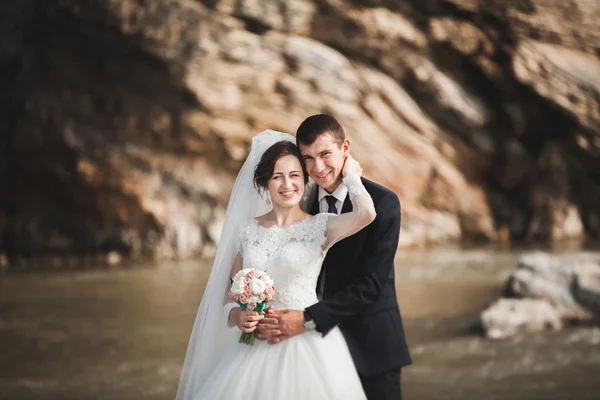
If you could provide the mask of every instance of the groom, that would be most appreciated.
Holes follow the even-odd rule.
[[[401,399],[401,368],[412,363],[406,341],[396,296],[394,277],[394,258],[398,243],[400,224],[400,204],[396,195],[391,191],[363,177],[362,182],[374,201],[378,216],[368,227],[334,245],[325,258],[317,286],[317,294],[321,300],[303,311],[295,310],[271,310],[260,323],[257,329],[257,337],[276,343],[314,328],[324,336],[335,326],[339,326],[347,342],[366,394],[369,400]],[[321,113],[307,118],[297,130],[296,139],[305,161],[308,172],[319,187],[311,195],[308,205],[310,214],[325,212],[340,214],[351,211],[352,205],[347,195],[348,190],[342,182],[342,170],[351,145],[337,119]]]

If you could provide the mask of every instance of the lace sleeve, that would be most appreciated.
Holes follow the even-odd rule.
[[[242,244],[244,232],[244,227],[240,227],[237,235],[235,239],[234,240],[235,247],[237,252],[241,255],[243,255],[242,249],[243,245]]]
[[[229,319],[230,312],[235,308],[240,307],[238,303],[229,298],[228,293],[231,285],[232,284],[228,283],[225,290],[224,299],[224,306],[223,310],[226,323],[228,327],[236,327]],[[231,279],[236,273],[242,269],[243,265],[243,261],[242,257],[238,251],[235,257],[231,270],[230,275]]]
[[[236,273],[242,269],[243,265],[243,244],[245,236],[245,226],[240,227],[239,231],[234,241],[235,246],[237,253],[234,260],[230,274],[231,279]],[[231,328],[236,326],[229,319],[229,315],[231,311],[235,308],[240,307],[238,303],[231,300],[228,295],[228,292],[230,288],[230,283],[228,283],[226,289],[224,299],[224,307],[223,309],[226,325]]]
[[[373,201],[371,197],[363,185],[359,175],[355,174],[349,174],[342,180],[348,189],[348,195],[351,201],[353,208],[352,212],[339,215],[329,215],[327,219],[327,226],[326,230],[327,238],[323,244],[323,248],[326,252],[332,245],[341,240],[356,233],[371,223],[376,218],[376,213]]]

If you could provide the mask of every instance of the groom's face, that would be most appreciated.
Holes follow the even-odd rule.
[[[320,186],[330,193],[334,191],[342,181],[342,171],[345,160],[349,153],[350,143],[348,139],[344,140],[341,144],[337,142],[332,134],[326,132],[317,137],[314,143],[307,145],[299,144],[300,150],[305,160],[307,170],[312,179]]]

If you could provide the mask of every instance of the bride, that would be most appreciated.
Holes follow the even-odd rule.
[[[228,279],[243,267],[266,270],[274,281],[275,297],[271,305],[275,309],[303,309],[317,302],[316,285],[322,262],[329,248],[338,241],[354,234],[372,222],[376,216],[373,202],[360,180],[362,168],[351,156],[347,157],[342,173],[355,211],[340,215],[318,214],[314,217],[302,211],[300,200],[308,198],[309,184],[304,162],[293,136],[268,130],[253,138],[252,149],[236,180],[227,210],[215,262],[199,310],[189,344],[177,394],[177,400],[244,399],[279,400],[284,399],[301,400],[366,399],[360,380],[343,336],[337,327],[325,337],[312,329],[275,345],[258,339],[253,346],[237,342],[241,331],[252,332],[263,315],[242,309],[227,300]]]

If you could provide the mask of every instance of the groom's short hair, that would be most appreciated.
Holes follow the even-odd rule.
[[[305,119],[298,128],[296,134],[296,140],[298,144],[306,145],[310,145],[314,143],[320,135],[327,133],[331,134],[337,144],[341,146],[346,138],[345,133],[341,125],[333,116],[325,114],[316,114],[318,115],[313,115]]]

